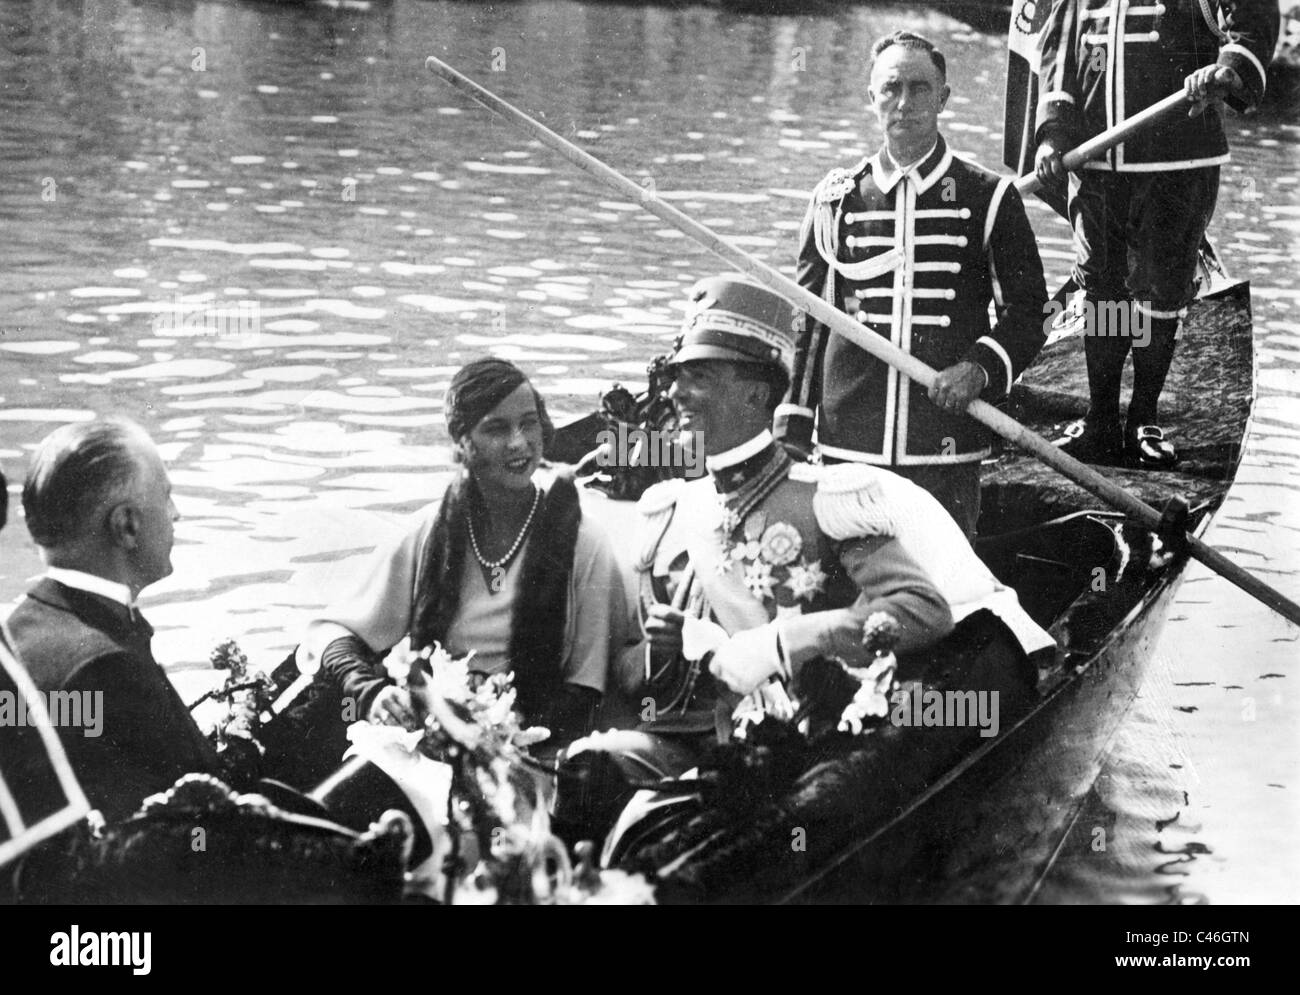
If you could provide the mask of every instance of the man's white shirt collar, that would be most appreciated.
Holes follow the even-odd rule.
[[[44,575],[49,579],[69,587],[108,598],[129,608],[133,608],[135,603],[128,586],[102,577],[75,570],[50,566]]]
[[[872,173],[874,181],[882,193],[888,193],[902,178],[915,170],[933,154],[938,144],[937,138],[935,142],[922,156],[907,164],[900,167],[894,163],[886,147],[882,147],[872,162]]]
[[[764,429],[760,434],[740,445],[722,453],[705,457],[705,467],[711,473],[726,469],[741,463],[760,452],[774,440],[769,429]]]

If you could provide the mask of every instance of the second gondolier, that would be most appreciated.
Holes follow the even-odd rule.
[[[1086,294],[1085,314],[1092,315],[1084,337],[1090,396],[1087,418],[1071,426],[1059,444],[1072,456],[1088,462],[1165,469],[1177,463],[1177,453],[1159,423],[1158,403],[1174,354],[1181,319],[1197,290],[1198,251],[1218,199],[1219,171],[1229,152],[1218,102],[1242,112],[1258,104],[1267,84],[1265,68],[1277,37],[1277,0],[1167,0],[1143,5],[1119,0],[1060,0],[1053,6],[1042,36],[1036,137],[1039,178],[1049,184],[1065,176],[1060,152],[1130,118],[1169,95],[1182,90],[1193,104],[1187,114],[1171,116],[1126,140],[1070,178],[1068,203],[1076,256],[1073,277]],[[1120,420],[1121,376],[1131,347],[1135,382],[1123,426]]]

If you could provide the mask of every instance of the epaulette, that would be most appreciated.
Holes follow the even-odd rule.
[[[819,491],[828,494],[840,494],[865,490],[878,491],[880,473],[885,472],[867,464],[850,462],[809,467],[816,471],[816,480],[819,485]]]
[[[814,468],[817,490],[813,502],[815,517],[823,533],[838,541],[865,536],[896,535],[893,512],[884,497],[880,483],[880,470],[864,464],[845,463]]]
[[[841,167],[837,167],[830,170],[814,189],[813,194],[813,202],[819,204],[830,204],[841,200],[855,189],[856,182],[852,171]]]

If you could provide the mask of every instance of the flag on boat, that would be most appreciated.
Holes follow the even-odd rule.
[[[1052,0],[1013,0],[1009,28],[1007,73],[1005,97],[1003,163],[1020,176],[1032,171],[1035,151],[1034,127],[1038,93],[1038,72],[1041,64],[1040,37],[1050,15]]]
[[[1033,172],[1035,164],[1036,145],[1034,138],[1039,87],[1038,74],[1041,64],[1041,48],[1042,34],[1050,16],[1054,0],[1013,0],[1009,27],[1003,134],[1004,138],[1003,163],[1019,176]],[[1064,185],[1059,188],[1040,188],[1036,195],[1063,217],[1067,217]]]
[[[7,634],[0,622],[0,867],[15,859],[36,844],[84,818],[91,808],[72,770],[57,733],[51,723],[41,695],[27,673],[10,650]]]

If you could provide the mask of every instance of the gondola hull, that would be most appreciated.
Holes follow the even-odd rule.
[[[1099,772],[1109,744],[1141,686],[1181,578],[1180,566],[1134,611],[1134,615],[1083,669],[995,742],[970,755],[875,835],[847,848],[825,870],[772,897],[786,902],[1020,903],[1030,898],[1075,820]]]

